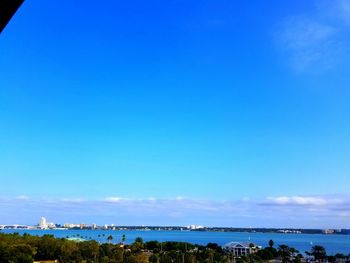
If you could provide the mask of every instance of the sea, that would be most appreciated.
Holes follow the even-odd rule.
[[[139,230],[33,230],[11,229],[3,229],[0,233],[12,233],[17,232],[20,234],[28,233],[28,234],[41,236],[47,234],[53,235],[58,238],[81,238],[87,240],[95,240],[101,243],[107,242],[107,238],[110,234],[113,238],[111,242],[116,243],[120,242],[123,235],[126,237],[126,243],[132,243],[136,237],[140,237],[145,241],[156,240],[160,242],[170,241],[189,242],[194,244],[205,245],[208,243],[215,243],[222,245],[232,241],[243,242],[252,242],[259,246],[266,247],[271,238],[276,246],[283,244],[296,248],[302,254],[310,250],[313,245],[320,245],[325,247],[328,255],[333,255],[337,253],[350,254],[350,235],[345,235],[335,234],[331,235],[317,234],[295,234],[273,233],[230,232],[191,231],[177,231],[151,230],[147,231]]]

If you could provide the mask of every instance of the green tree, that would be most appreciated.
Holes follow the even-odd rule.
[[[173,263],[173,260],[171,256],[167,253],[161,253],[160,256],[160,261],[158,262],[163,263]]]
[[[133,254],[127,257],[126,260],[127,263],[149,263],[149,261],[147,255],[143,254],[144,253],[141,253],[137,254]]]
[[[82,242],[78,243],[78,246],[80,250],[80,252],[83,258],[89,261],[93,261],[96,262],[98,257],[99,257],[99,244],[95,241],[85,241],[87,242]]]
[[[311,255],[314,256],[315,260],[319,261],[317,262],[322,262],[326,257],[327,256],[326,251],[324,247],[319,245],[316,245],[311,248]]]
[[[275,257],[274,256],[271,252],[271,251],[270,247],[267,247],[267,248],[259,250],[257,253],[257,256],[261,258],[261,259],[267,261],[267,260],[271,260]]]
[[[37,252],[35,258],[37,260],[53,260],[57,258],[58,257],[58,253],[59,247],[60,245],[58,240],[51,235],[44,235],[38,243],[37,248]]]
[[[347,256],[341,253],[336,253],[334,256],[335,258],[342,262],[346,260],[347,258]]]
[[[137,237],[134,242],[131,246],[131,248],[132,252],[137,253],[141,251],[144,247],[144,243],[142,238],[141,237]]]
[[[209,243],[208,242],[207,247],[212,249],[216,251],[217,252],[221,253],[222,251],[222,247],[220,246],[216,243]]]
[[[135,242],[137,242],[143,244],[144,242],[142,238],[140,237],[136,237]]]
[[[283,245],[279,245],[278,250],[278,254],[281,258],[282,263],[286,263],[290,261],[291,255],[290,249],[289,246],[282,244]]]
[[[62,262],[69,262],[73,260],[73,258],[77,258],[77,254],[75,253],[79,252],[79,249],[76,242],[72,241],[64,240],[61,245],[59,249],[59,260]]]
[[[145,248],[154,252],[155,252],[155,253],[160,251],[160,243],[158,241],[152,240],[153,241],[149,241],[144,244],[144,246]]]
[[[154,254],[149,257],[149,262],[156,263],[160,262],[159,261],[159,259],[158,255]]]
[[[293,247],[290,247],[290,251],[292,259],[293,258],[295,258],[299,252],[298,250]]]
[[[9,259],[11,259],[7,262],[20,263],[32,263],[33,261],[33,257],[35,253],[35,249],[30,246],[31,245],[25,244],[17,244],[9,247]]]
[[[111,235],[110,234],[107,238],[108,243],[112,243],[110,242],[113,240],[113,236]]]

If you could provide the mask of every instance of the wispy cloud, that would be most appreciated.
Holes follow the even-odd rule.
[[[25,195],[20,195],[18,196],[14,199],[21,200],[28,200],[29,198],[29,196]]]
[[[273,205],[281,205],[286,206],[284,205],[301,206],[323,206],[328,204],[329,200],[326,199],[321,197],[295,196],[290,197],[286,196],[282,196],[278,197],[268,197],[266,202],[264,202],[264,204]]]
[[[348,50],[347,46],[350,44],[350,40],[348,36],[350,32],[350,0],[336,0],[332,1],[326,1],[316,9],[316,1],[315,4],[315,9],[308,13],[287,16],[279,25],[276,33],[276,37],[278,45],[286,57],[292,67],[298,72],[317,71],[321,71],[329,69],[341,63]]]
[[[116,203],[118,203],[122,201],[126,201],[127,200],[126,198],[116,197],[107,197],[103,199],[105,202]]]
[[[81,222],[112,223],[124,225],[142,224],[157,225],[181,225],[198,224],[212,226],[254,226],[265,227],[269,226],[282,227],[346,227],[350,218],[350,196],[304,196],[297,195],[293,196],[287,196],[267,197],[261,200],[252,199],[246,197],[239,200],[222,201],[218,200],[205,200],[175,197],[166,199],[158,198],[133,198],[112,196],[93,200],[78,198],[38,198],[23,199],[13,198],[0,198],[1,223],[35,223],[40,216],[46,216],[49,220],[62,223],[67,222]]]
[[[85,199],[81,198],[62,198],[61,201],[67,203],[81,203],[85,201]]]
[[[350,197],[347,195],[338,195],[336,196],[287,196],[269,197],[259,203],[259,206],[265,207],[266,213],[273,214],[275,213],[279,215],[279,218],[295,217],[295,222],[299,221],[310,222],[318,222],[318,224],[324,224],[327,221],[333,225],[328,225],[329,227],[336,226],[349,227],[347,222],[350,218]],[[311,227],[314,227],[311,223]]]
[[[348,0],[332,0],[334,1],[329,2],[331,1],[324,2],[321,8],[321,10],[325,10],[329,15],[343,23],[344,23],[349,26],[350,26],[350,1]]]

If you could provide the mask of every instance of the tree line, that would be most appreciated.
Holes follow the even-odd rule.
[[[78,242],[62,238],[56,238],[52,235],[34,236],[27,234],[19,235],[18,233],[10,234],[0,233],[0,263],[30,263],[50,260],[62,263],[146,263],[150,262],[159,263],[199,263],[203,262],[212,263],[216,262],[221,263],[229,263],[234,262],[239,263],[262,262],[266,262],[273,259],[279,259],[281,263],[294,262],[302,262],[303,257],[311,258],[317,262],[344,262],[349,257],[340,253],[333,256],[327,256],[326,250],[321,246],[313,246],[310,252],[306,252],[305,257],[294,248],[284,245],[274,246],[274,242],[270,240],[268,246],[253,254],[240,257],[235,257],[226,251],[216,243],[209,243],[205,246],[201,245],[196,245],[185,242],[165,242],[151,241],[145,242],[139,237],[131,244],[124,244],[125,236],[122,237],[122,241],[118,244],[111,244],[112,236],[108,236],[105,243],[101,244],[93,240]]]

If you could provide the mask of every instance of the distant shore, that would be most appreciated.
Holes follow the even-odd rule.
[[[35,230],[116,230],[151,231],[192,231],[215,232],[236,232],[259,233],[272,233],[295,234],[322,234],[329,235],[333,234],[340,235],[350,235],[350,229],[315,229],[293,228],[247,228],[225,227],[206,227],[194,228],[179,226],[112,226],[98,226],[82,225],[80,226],[66,227],[58,224],[53,227],[41,228],[37,226],[19,225],[0,225],[0,230],[5,229],[12,229]]]

